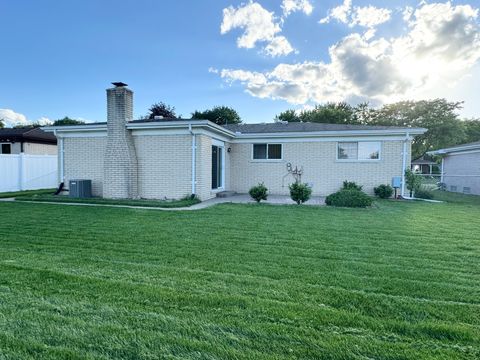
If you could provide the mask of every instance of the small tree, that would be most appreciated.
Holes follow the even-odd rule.
[[[303,183],[297,182],[296,182],[289,185],[291,199],[297,203],[299,205],[309,200],[311,196],[312,190],[308,185]]]
[[[156,116],[161,116],[167,119],[174,119],[178,118],[175,112],[175,107],[168,105],[163,102],[159,102],[152,105],[149,110],[148,119],[155,119]]]
[[[268,190],[266,186],[262,183],[257,184],[259,185],[254,186],[249,190],[249,194],[253,200],[254,199],[258,203],[262,200],[267,200],[268,194]]]
[[[2,117],[2,119],[0,119],[0,129],[5,127],[5,121]]]
[[[413,193],[417,191],[421,186],[422,184],[422,180],[421,176],[409,169],[408,168],[405,172],[405,178],[406,186],[410,193],[409,197],[412,197]]]

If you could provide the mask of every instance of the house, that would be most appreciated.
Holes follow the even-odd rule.
[[[428,159],[423,156],[421,157],[416,159],[411,162],[411,170],[417,173],[424,175],[433,175],[438,174],[438,164],[434,161]]]
[[[59,140],[59,164],[60,180],[67,185],[70,179],[91,179],[94,195],[109,198],[145,198],[149,199],[178,198],[193,194],[204,200],[214,197],[220,192],[231,191],[239,193],[247,193],[250,187],[262,181],[268,187],[271,194],[289,194],[288,185],[294,181],[293,172],[301,176],[301,181],[310,184],[314,194],[323,196],[338,190],[344,180],[354,181],[362,185],[367,192],[372,193],[374,186],[391,183],[393,177],[403,177],[405,169],[410,168],[410,149],[413,136],[424,133],[426,129],[376,126],[361,126],[337,124],[303,123],[276,123],[232,125],[220,126],[206,120],[180,119],[133,120],[133,92],[122,83],[114,83],[115,87],[107,89],[107,122],[72,126],[46,127],[45,131],[54,132]]]
[[[57,140],[54,134],[46,132],[39,128],[2,128],[0,131],[0,154],[6,155],[7,154],[18,154],[22,153],[32,155],[57,155]]]
[[[445,184],[445,187],[448,191],[480,195],[480,141],[429,152],[430,155],[437,155],[442,157],[441,172],[441,183]]]

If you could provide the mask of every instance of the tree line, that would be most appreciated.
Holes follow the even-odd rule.
[[[331,103],[317,105],[312,109],[298,111],[291,109],[282,112],[275,116],[274,121],[327,123],[340,124],[365,125],[408,127],[422,127],[428,130],[425,134],[415,137],[412,144],[412,155],[414,159],[422,156],[429,151],[456,145],[480,140],[480,119],[461,119],[458,113],[462,108],[463,102],[450,102],[445,99],[433,99],[435,100],[403,101],[375,108],[366,103],[353,106],[345,102]],[[212,108],[191,113],[190,119],[205,119],[220,125],[241,123],[242,119],[236,110],[227,106],[216,106]],[[141,119],[153,119],[160,117],[169,120],[181,118],[176,112],[175,107],[159,101],[150,107],[147,114]],[[54,121],[54,126],[85,124],[83,121],[65,117]],[[39,124],[19,125],[18,127],[33,127],[40,126]],[[0,119],[0,129],[4,124]]]

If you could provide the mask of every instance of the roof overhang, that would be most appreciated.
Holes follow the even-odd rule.
[[[330,137],[377,136],[397,136],[410,137],[425,133],[428,129],[420,128],[397,128],[377,130],[367,129],[347,130],[327,131],[305,132],[285,132],[263,133],[248,133],[234,132],[212,122],[207,120],[197,120],[189,121],[182,120],[178,121],[172,120],[173,121],[155,122],[131,122],[126,124],[126,128],[133,131],[138,130],[152,130],[205,129],[212,132],[235,140],[258,139],[306,138]],[[103,132],[107,132],[107,123],[93,124],[66,126],[49,126],[41,128],[45,131],[53,132],[59,136],[63,134]]]
[[[473,144],[475,145],[458,146],[450,148],[436,150],[427,152],[428,155],[445,155],[453,153],[457,153],[475,150],[480,150],[480,144]]]

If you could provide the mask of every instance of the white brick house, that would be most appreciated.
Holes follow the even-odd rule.
[[[70,179],[92,179],[93,195],[114,198],[176,199],[195,193],[202,201],[214,197],[218,192],[231,191],[246,193],[250,187],[263,181],[272,194],[288,194],[288,185],[295,180],[286,168],[303,169],[302,181],[312,185],[314,195],[324,196],[339,189],[344,180],[354,181],[362,185],[367,192],[372,192],[374,186],[391,183],[393,177],[402,177],[405,169],[410,167],[410,144],[413,136],[424,133],[425,129],[310,123],[281,123],[230,125],[220,126],[206,120],[182,119],[133,120],[133,93],[122,84],[107,90],[108,114],[106,123],[97,123],[75,126],[48,127],[44,130],[54,132],[59,140],[60,182],[67,184]]]

